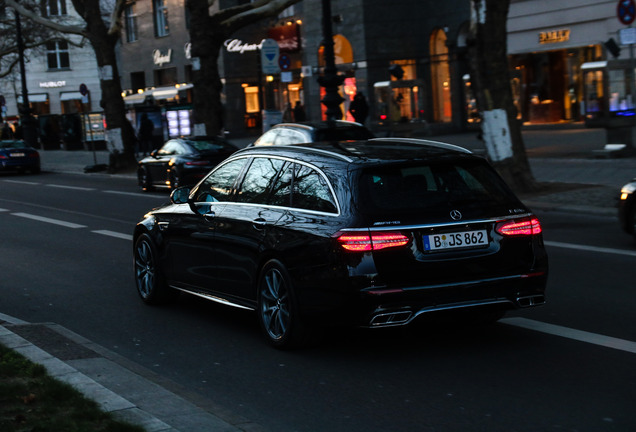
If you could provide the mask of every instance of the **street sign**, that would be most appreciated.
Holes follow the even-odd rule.
[[[635,20],[636,16],[636,4],[634,0],[619,0],[617,7],[617,15],[620,22],[625,25],[630,25]]]
[[[267,74],[274,74],[280,72],[280,67],[278,63],[279,57],[279,52],[280,52],[278,43],[272,39],[265,39],[262,44],[261,49],[261,63],[262,73]]]
[[[280,54],[278,62],[281,70],[286,71],[287,69],[288,71],[291,66],[291,59],[289,55],[285,54]]]
[[[636,28],[632,27],[627,27],[629,28],[624,28],[619,30],[619,35],[621,44],[624,45],[629,45],[636,44]]]

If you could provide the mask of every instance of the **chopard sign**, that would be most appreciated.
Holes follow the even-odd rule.
[[[259,44],[250,44],[243,41],[239,39],[229,39],[224,42],[225,47],[228,52],[237,53],[251,52],[256,51],[261,49],[263,43],[263,39]]]
[[[167,54],[162,54],[160,50],[156,49],[153,52],[153,60],[154,64],[161,67],[163,65],[171,62],[172,49],[168,49]]]

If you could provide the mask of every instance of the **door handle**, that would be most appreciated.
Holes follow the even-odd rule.
[[[258,230],[265,228],[265,227],[267,224],[267,223],[266,219],[262,218],[258,218],[254,220],[253,221],[253,227]]]
[[[203,215],[204,219],[209,222],[213,221],[215,217],[216,216],[214,211],[209,211]]]

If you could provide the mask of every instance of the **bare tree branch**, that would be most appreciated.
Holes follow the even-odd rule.
[[[78,35],[86,37],[86,30],[84,27],[69,25],[65,25],[43,17],[25,8],[14,0],[5,0],[5,4],[11,7],[21,15],[39,24],[59,32]]]
[[[119,35],[122,30],[122,24],[121,17],[125,8],[126,4],[126,0],[116,0],[116,2],[110,17],[110,26],[108,32],[109,35]]]

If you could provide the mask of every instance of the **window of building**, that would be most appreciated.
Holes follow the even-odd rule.
[[[131,3],[126,6],[124,11],[126,32],[126,41],[130,43],[138,40],[137,17],[135,10],[135,4]]]
[[[430,42],[431,64],[431,76],[433,100],[433,108],[434,120],[438,122],[450,122],[452,118],[451,93],[451,89],[449,59],[447,43],[447,36],[443,30],[439,29],[431,34]]]
[[[245,93],[246,113],[256,113],[260,112],[259,102],[258,95],[258,86],[249,86],[244,88]]]
[[[45,17],[60,16],[67,15],[66,0],[42,0],[40,4],[41,12],[42,16]]]
[[[155,37],[163,37],[169,35],[168,14],[168,8],[167,10],[166,0],[153,0],[153,13],[154,19]]]
[[[70,69],[70,60],[68,42],[60,40],[62,41],[49,42],[46,44],[47,48],[47,52],[48,70],[55,70]]]

